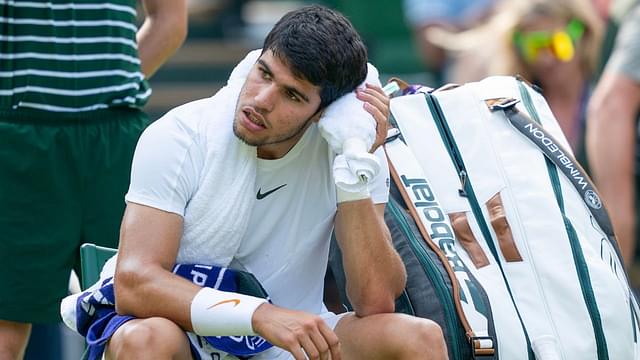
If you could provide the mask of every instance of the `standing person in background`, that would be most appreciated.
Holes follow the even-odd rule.
[[[134,147],[148,120],[141,110],[151,92],[146,81],[183,42],[188,31],[185,0],[143,0],[146,19],[138,31],[136,24],[136,0],[94,2],[78,1],[40,2],[4,0],[0,2],[0,169],[0,265],[0,359],[22,359],[32,323],[59,322],[59,302],[67,293],[70,270],[78,263],[78,248],[82,242],[88,241],[116,248]]]
[[[603,29],[603,23],[590,2],[586,0],[505,0],[496,6],[496,12],[487,23],[466,32],[457,34],[438,33],[434,38],[445,46],[452,44],[464,54],[472,54],[477,64],[485,69],[469,78],[469,65],[462,69],[466,74],[457,74],[459,82],[476,81],[488,75],[521,75],[541,88],[544,96],[581,164],[585,162],[583,137],[586,120],[586,105],[589,97],[592,77],[596,70]]]
[[[406,20],[413,32],[415,41],[421,57],[427,69],[435,74],[439,82],[450,80],[449,73],[453,65],[445,47],[430,40],[429,31],[434,28],[440,28],[455,32],[469,29],[478,23],[490,13],[496,0],[403,0],[403,9]],[[429,84],[436,87],[436,84]]]
[[[640,6],[636,5],[624,19],[616,40],[612,54],[596,87],[589,104],[587,135],[587,152],[595,181],[606,203],[612,219],[626,267],[630,267],[633,261],[637,238],[636,229],[638,176],[636,166],[637,158],[637,120],[640,113]]]
[[[512,45],[516,55],[513,59],[511,74],[520,74],[541,87],[544,95],[578,160],[585,165],[584,145],[583,141],[586,119],[586,106],[591,90],[591,80],[596,69],[603,28],[603,24],[589,1],[570,0],[560,1],[541,0],[529,2],[520,13],[519,21],[513,30]]]

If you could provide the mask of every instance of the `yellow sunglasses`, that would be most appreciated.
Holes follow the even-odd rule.
[[[570,61],[575,55],[575,44],[580,40],[584,33],[585,27],[583,23],[576,19],[572,19],[567,25],[564,30],[554,31],[515,32],[513,38],[514,43],[525,61],[530,62],[534,62],[537,58],[541,50],[550,48],[555,56],[560,60],[564,62]]]

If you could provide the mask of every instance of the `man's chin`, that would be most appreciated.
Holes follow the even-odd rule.
[[[258,146],[262,144],[258,141],[249,139],[238,131],[237,130],[235,125],[234,123],[233,129],[234,135],[240,140],[246,144],[252,146]]]

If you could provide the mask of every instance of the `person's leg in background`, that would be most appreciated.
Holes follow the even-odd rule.
[[[2,359],[22,359],[32,323],[54,324],[60,321],[59,300],[67,294],[69,275],[79,243],[80,235],[79,229],[80,207],[75,195],[79,186],[76,169],[75,128],[71,120],[61,125],[44,116],[30,116],[14,113],[0,118],[0,207],[0,263],[2,267],[0,275],[0,352]]]
[[[72,359],[63,354],[63,346],[61,336],[61,323],[48,323],[46,324],[33,324],[30,337],[24,356],[24,360],[38,360],[42,359],[53,360],[61,360]]]
[[[21,359],[24,355],[27,343],[31,330],[31,324],[14,322],[12,321],[0,320],[0,359]]]
[[[88,124],[83,130],[83,141],[86,147],[86,151],[83,156],[83,198],[82,243],[87,242],[102,246],[114,248],[118,248],[120,226],[125,208],[125,202],[124,198],[129,186],[132,160],[135,147],[141,134],[149,123],[147,116],[140,110],[113,110],[104,119]],[[76,269],[80,268],[76,263]]]

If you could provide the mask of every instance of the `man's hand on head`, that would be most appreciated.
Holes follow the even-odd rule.
[[[357,98],[364,102],[364,109],[373,116],[377,124],[376,131],[376,139],[369,152],[374,152],[378,147],[384,143],[387,134],[388,126],[388,120],[390,113],[390,100],[381,87],[367,83],[364,88],[358,88],[356,91]]]

